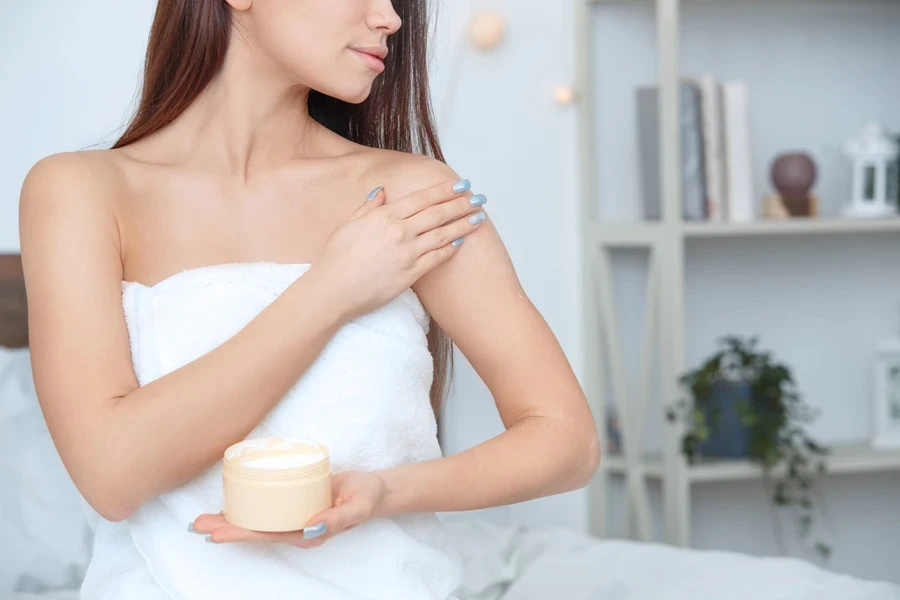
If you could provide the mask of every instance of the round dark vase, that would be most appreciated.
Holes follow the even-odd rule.
[[[810,191],[816,181],[817,171],[815,163],[808,154],[801,152],[783,153],[775,158],[771,167],[771,179],[774,186],[780,195],[788,213],[792,216],[807,216],[811,214],[811,202]]]

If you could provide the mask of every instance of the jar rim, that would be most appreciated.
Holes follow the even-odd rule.
[[[270,480],[320,476],[330,472],[330,457],[326,447],[319,442],[306,438],[273,437],[248,439],[229,446],[224,453],[223,472],[251,479]],[[299,445],[313,446],[321,458],[294,467],[272,468],[263,468],[247,466],[244,462],[254,456],[290,456]]]

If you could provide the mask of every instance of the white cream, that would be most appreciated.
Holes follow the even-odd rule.
[[[238,461],[245,467],[260,469],[290,469],[310,465],[320,461],[326,457],[325,453],[319,445],[310,440],[294,438],[264,438],[247,440],[231,447],[226,453],[226,460]]]
[[[246,467],[260,469],[284,469],[295,468],[319,462],[323,458],[320,453],[315,454],[287,454],[267,455],[259,456],[242,460],[241,464]]]

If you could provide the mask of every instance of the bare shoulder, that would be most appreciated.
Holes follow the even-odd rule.
[[[390,150],[378,150],[376,155],[371,165],[372,172],[370,177],[371,181],[380,181],[385,188],[387,202],[395,201],[416,191],[427,188],[442,182],[461,179],[456,172],[444,162],[429,156]]]
[[[31,167],[24,180],[20,201],[22,211],[42,210],[70,206],[85,208],[84,202],[96,207],[112,200],[122,183],[121,168],[112,150],[91,150],[89,151],[65,152],[50,155],[41,159]]]
[[[23,182],[19,204],[19,230],[23,256],[36,245],[45,245],[49,238],[62,239],[80,232],[102,236],[102,240],[118,244],[118,233],[116,203],[123,189],[123,179],[118,157],[112,151],[92,150],[53,154],[40,160],[31,167]]]

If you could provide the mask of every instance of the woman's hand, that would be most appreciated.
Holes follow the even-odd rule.
[[[464,236],[475,230],[485,217],[479,207],[486,202],[484,195],[470,195],[468,179],[435,185],[386,204],[384,189],[376,188],[346,222],[337,227],[305,277],[324,280],[321,290],[332,299],[340,309],[344,318],[348,320],[387,304],[426,273],[452,256]],[[482,216],[469,215],[479,211]]]
[[[312,517],[304,529],[290,532],[261,532],[249,530],[228,523],[221,513],[200,515],[190,527],[191,532],[207,534],[207,541],[219,543],[226,542],[259,542],[286,543],[302,548],[318,547],[332,537],[372,518],[377,515],[385,493],[385,482],[377,473],[362,471],[350,471],[332,475],[332,489],[333,507]]]

